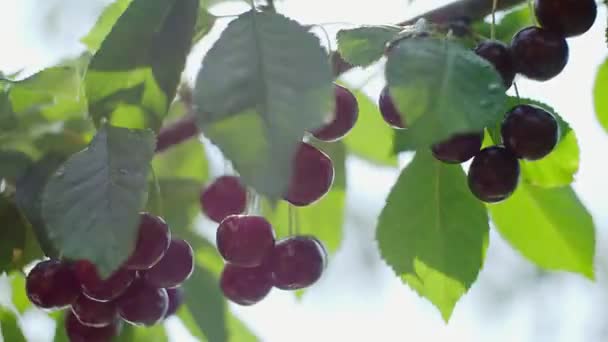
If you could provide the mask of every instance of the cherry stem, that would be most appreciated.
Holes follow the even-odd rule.
[[[160,153],[173,146],[179,144],[196,136],[198,136],[199,132],[196,122],[195,116],[191,113],[166,126],[161,128],[158,134],[157,139],[156,153]]]
[[[491,39],[494,40],[496,35],[495,33],[496,29],[496,11],[498,3],[498,0],[493,0],[492,5],[492,11],[491,15],[492,19],[491,28]]]
[[[513,86],[516,94],[516,98],[517,97],[519,102],[521,103],[521,99],[517,84],[518,83],[513,82]]]
[[[291,236],[295,235],[295,228],[294,224],[295,218],[295,209],[293,205],[289,204],[288,205],[288,235]]]

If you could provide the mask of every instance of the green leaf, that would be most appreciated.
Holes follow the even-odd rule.
[[[98,19],[95,25],[87,35],[81,39],[81,42],[85,44],[89,49],[90,52],[94,52],[98,50],[104,40],[120,17],[127,9],[133,0],[115,0],[107,6]]]
[[[96,264],[101,275],[107,276],[119,267],[129,256],[135,243],[140,211],[144,208],[147,194],[147,177],[155,146],[154,136],[150,131],[138,130],[131,130],[109,126],[104,126],[97,134],[88,148],[74,155],[50,178],[42,197],[42,211],[50,239],[62,253],[64,257],[76,259],[86,259]]]
[[[25,249],[27,225],[20,213],[17,206],[4,196],[0,195],[0,221],[2,224],[2,228],[0,231],[0,273],[7,272],[18,269],[23,265],[21,258]]]
[[[480,131],[485,127],[492,125],[503,115],[506,99],[505,90],[499,75],[491,65],[469,50],[453,41],[421,38],[404,40],[390,50],[386,67],[386,76],[394,102],[409,126],[408,130],[402,130],[396,135],[395,150],[400,151],[424,148],[448,138],[456,133]]]
[[[120,334],[114,341],[117,342],[168,342],[169,340],[164,327],[161,323],[151,327],[139,327],[124,323],[123,327]]]
[[[8,310],[0,308],[0,329],[3,341],[10,342],[27,342],[27,340],[23,334],[19,326],[18,321],[18,317],[12,312]]]
[[[91,62],[85,81],[90,113],[98,124],[105,117],[115,126],[135,128],[151,128],[158,130],[175,95],[187,55],[190,50],[199,4],[198,0],[134,0],[118,20],[103,42]]]
[[[354,128],[347,135],[343,140],[349,152],[357,156],[381,165],[397,166],[397,159],[393,152],[393,130],[383,119],[376,104],[370,100],[368,96],[360,91],[354,91],[359,107],[359,116]]]
[[[194,180],[203,183],[209,178],[209,168],[204,147],[200,141],[196,139],[190,139],[190,140],[174,146],[170,149],[156,155],[152,164],[156,175],[159,179],[166,178],[178,178]]]
[[[8,150],[0,150],[0,179],[4,178],[11,181],[15,181],[31,166],[32,162],[31,158],[25,154],[21,152]]]
[[[379,217],[377,236],[381,255],[401,279],[420,294],[431,301],[441,312],[444,319],[448,320],[456,303],[475,281],[482,266],[488,239],[489,226],[486,210],[482,204],[474,198],[467,186],[466,177],[460,166],[444,164],[434,159],[429,151],[419,151],[409,166],[404,170],[388,197],[387,203]]]
[[[332,76],[328,60],[320,45],[319,40],[298,23],[275,13],[248,11],[229,24],[203,61],[203,67],[197,78],[195,93],[199,126],[207,137],[231,160],[244,181],[260,193],[274,199],[280,198],[287,189],[293,156],[306,131],[321,127],[326,113],[332,110],[333,102]]]
[[[605,95],[608,94],[608,59],[606,59],[599,69],[596,78],[594,88],[594,93],[595,109],[596,115],[600,123],[605,130],[608,131],[608,97]]]
[[[387,43],[397,36],[400,30],[396,27],[382,26],[365,26],[352,29],[346,29],[340,30],[337,34],[338,50],[341,56],[349,63],[358,66],[367,66],[379,59],[384,55],[385,47]]]
[[[570,187],[545,189],[526,184],[521,182],[514,194],[508,199],[500,203],[488,206],[494,224],[503,237],[517,250],[525,257],[544,269],[553,270],[561,270],[579,273],[589,278],[594,278],[593,262],[595,247],[595,235],[594,224],[591,216]]]
[[[201,211],[199,198],[203,183],[197,181],[192,179],[169,178],[159,179],[159,185],[162,203],[162,213],[153,209],[158,207],[157,198],[151,196],[146,210],[162,217],[172,229],[182,230],[189,229],[193,227],[194,220]]]
[[[338,248],[342,240],[342,230],[344,219],[346,188],[345,151],[343,143],[320,143],[318,142],[314,144],[329,155],[332,160],[335,173],[334,182],[329,192],[320,200],[308,206],[299,208],[292,208],[296,211],[295,218],[295,228],[300,227],[299,233],[313,235],[319,239],[330,252],[335,252]],[[271,222],[278,237],[284,237],[288,236],[289,230],[289,206],[287,202],[281,201],[273,211],[271,204],[264,203],[263,209],[263,215]]]

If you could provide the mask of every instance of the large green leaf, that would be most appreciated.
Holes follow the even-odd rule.
[[[594,89],[594,95],[595,107],[596,115],[600,123],[605,130],[608,131],[608,65],[608,58],[599,69],[596,77]]]
[[[172,178],[191,179],[202,183],[208,179],[209,175],[209,168],[204,147],[200,141],[195,139],[190,140],[174,146],[170,149],[156,155],[152,164],[156,175],[159,179],[166,178]]]
[[[595,248],[595,237],[594,224],[591,216],[570,187],[546,189],[532,186],[522,182],[510,198],[500,203],[488,206],[494,224],[503,237],[517,250],[524,256],[541,267],[550,270],[560,270],[576,272],[590,278],[594,277],[593,261]]]
[[[124,262],[132,251],[136,238],[139,219],[139,211],[144,208],[147,194],[147,177],[155,146],[154,134],[146,130],[132,130],[105,125],[97,134],[88,148],[74,155],[50,178],[42,197],[42,211],[47,227],[49,237],[55,246],[68,258],[89,260],[96,264],[101,274],[107,276]]]
[[[244,181],[260,193],[275,199],[281,197],[287,189],[293,156],[306,130],[316,129],[323,124],[325,115],[333,107],[332,78],[329,63],[318,39],[298,23],[275,13],[248,11],[232,21],[206,56],[196,82],[195,99],[198,106],[198,124],[208,138],[217,145],[227,158],[231,160]]]
[[[339,31],[337,35],[338,49],[341,56],[349,63],[358,66],[367,66],[371,64],[382,57],[384,53],[386,44],[392,39],[396,37],[400,30],[400,28],[388,26],[365,26],[352,29],[344,29]]]
[[[172,229],[183,230],[193,228],[194,220],[201,211],[199,199],[202,183],[192,179],[174,178],[159,179],[158,184],[160,191],[160,196],[161,204],[156,202],[160,200],[154,196],[150,196],[147,210],[163,217]],[[160,211],[154,208],[160,208]]]
[[[505,89],[498,73],[489,63],[454,41],[422,38],[404,39],[389,51],[386,69],[386,76],[391,95],[404,120],[409,126],[408,130],[400,130],[396,137],[396,151],[413,150],[419,148],[426,148],[457,133],[476,131],[481,131],[484,127],[492,125],[503,115],[506,100]]]
[[[199,0],[133,0],[129,6],[120,17],[101,45],[91,62],[85,81],[90,113],[97,123],[103,118],[107,118],[115,126],[159,129],[171,102],[174,98],[187,55],[190,49],[199,6]]]
[[[86,36],[80,40],[89,48],[89,51],[93,52],[97,51],[106,37],[110,32],[113,26],[130,5],[133,0],[115,0],[106,7],[98,19],[95,25]]]
[[[381,255],[401,279],[420,294],[431,301],[441,312],[444,319],[448,320],[458,300],[470,287],[475,280],[482,266],[488,239],[489,226],[486,210],[482,204],[474,198],[467,186],[465,174],[460,166],[444,164],[434,159],[429,151],[419,151],[412,162],[403,172],[389,195],[387,202],[379,218],[377,237]]]
[[[371,101],[367,95],[360,91],[354,91],[359,107],[359,116],[354,128],[348,134],[343,140],[349,152],[367,160],[383,165],[397,166],[397,159],[393,152],[393,130],[383,119],[379,111],[378,105]]]
[[[120,335],[113,342],[168,342],[169,340],[164,327],[161,323],[151,327],[139,327],[131,325],[125,323],[122,329]]]
[[[335,252],[339,246],[342,240],[342,230],[344,219],[346,188],[345,149],[343,144],[339,143],[316,143],[315,145],[328,154],[333,162],[335,173],[334,182],[328,194],[318,201],[308,206],[299,208],[294,207],[295,213],[294,229],[299,227],[299,233],[313,235],[321,240],[326,248],[331,252]],[[288,236],[289,230],[289,203],[282,201],[273,209],[269,204],[265,203],[263,213],[265,217],[271,221],[277,236],[282,237]]]

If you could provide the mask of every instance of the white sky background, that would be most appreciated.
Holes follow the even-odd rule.
[[[373,241],[375,219],[397,174],[396,170],[378,168],[356,160],[349,160],[348,217],[344,246],[332,260],[324,278],[298,303],[290,293],[275,291],[260,304],[250,308],[234,307],[236,313],[266,342],[335,341],[403,341],[426,342],[440,341],[487,342],[599,342],[608,340],[608,286],[606,248],[608,165],[605,158],[608,136],[598,125],[594,116],[591,91],[597,67],[608,55],[606,45],[602,43],[606,15],[603,7],[593,30],[582,37],[570,39],[570,61],[565,71],[553,80],[542,83],[517,80],[521,95],[544,101],[551,105],[568,120],[578,134],[582,161],[575,188],[594,216],[598,227],[597,283],[592,283],[577,276],[561,273],[542,274],[516,253],[496,234],[492,233],[488,258],[477,282],[457,306],[449,324],[444,324],[437,310],[399,281],[381,261]],[[76,54],[83,49],[77,40],[84,35],[108,0],[0,0],[0,47],[0,70],[11,73],[24,67],[34,69],[50,65],[59,58]],[[345,0],[288,0],[277,5],[280,11],[304,23],[331,23],[374,24],[393,23],[448,2],[433,0],[416,0],[409,8],[406,0],[349,1]],[[194,75],[202,54],[220,31],[218,26],[192,57],[188,66],[189,75]],[[378,77],[364,88],[374,99],[384,81]],[[221,9],[221,14],[235,14],[239,7],[228,6]],[[362,74],[355,72],[346,80],[358,85]],[[180,333],[173,341],[186,342],[186,338]],[[182,332],[177,324],[170,324],[171,331]],[[62,11],[49,13],[60,2]],[[46,340],[32,335],[32,341],[41,342]],[[331,24],[330,32],[341,27]]]

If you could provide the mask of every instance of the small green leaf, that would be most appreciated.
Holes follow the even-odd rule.
[[[120,17],[127,9],[133,0],[115,0],[106,7],[98,19],[95,25],[87,35],[81,39],[81,42],[85,44],[89,49],[89,51],[93,53],[98,50],[104,40]]]
[[[306,131],[321,127],[326,114],[333,107],[332,76],[328,60],[320,45],[319,40],[298,23],[276,13],[248,11],[229,24],[203,61],[203,67],[197,78],[195,93],[199,126],[207,137],[230,159],[246,184],[250,185],[260,193],[274,199],[280,198],[287,189],[293,156]]]
[[[596,115],[600,123],[605,130],[608,131],[608,64],[608,59],[606,59],[599,69],[596,78],[594,88],[594,93],[595,109]]]
[[[4,150],[0,150],[0,179],[4,178],[14,182],[33,164],[31,158],[24,153],[18,151]]]
[[[131,130],[109,126],[104,126],[97,134],[88,148],[74,155],[50,178],[42,197],[42,211],[47,227],[49,238],[65,257],[76,259],[86,259],[96,264],[102,276],[107,276],[124,262],[132,251],[136,239],[139,213],[144,207],[147,194],[147,177],[155,146],[154,136],[150,131],[138,130]]]
[[[465,174],[459,165],[450,165],[439,162],[427,151],[419,151],[409,166],[404,170],[388,197],[387,202],[379,218],[377,236],[381,255],[401,279],[420,294],[431,301],[440,310],[445,321],[449,319],[456,303],[475,281],[482,266],[488,239],[489,226],[486,210],[482,204],[474,198],[467,186]]]
[[[369,97],[360,91],[354,91],[359,107],[359,116],[354,128],[347,135],[343,140],[349,152],[357,156],[381,165],[397,166],[397,159],[393,152],[393,130],[383,119],[379,111],[378,105],[371,101]]]
[[[491,65],[469,50],[451,40],[425,39],[405,39],[390,50],[386,67],[386,76],[392,97],[404,120],[410,127],[406,130],[401,130],[396,136],[395,151],[413,150],[419,148],[426,148],[457,133],[480,131],[498,121],[503,114],[506,100],[505,90],[499,75]]]
[[[384,55],[385,47],[387,43],[397,36],[400,30],[396,27],[380,26],[366,26],[357,28],[340,30],[337,34],[338,50],[341,56],[348,62],[357,66],[367,66],[379,59]]]
[[[595,247],[595,230],[592,218],[571,187],[545,189],[526,184],[522,182],[510,198],[500,203],[488,206],[493,221],[500,234],[517,250],[524,256],[541,267],[548,270],[561,270],[579,273],[589,278],[594,278],[593,262]]]
[[[300,234],[308,234],[313,235],[318,238],[322,242],[329,252],[335,252],[338,248],[342,240],[342,230],[344,219],[346,192],[345,152],[344,145],[340,143],[317,143],[314,144],[330,156],[334,166],[335,177],[332,187],[328,193],[317,202],[305,207],[297,208],[292,209],[296,211],[295,220],[295,228],[300,227]],[[269,204],[265,203],[263,213],[266,218],[270,220],[278,237],[284,237],[288,236],[289,228],[289,206],[287,202],[281,201],[274,210]]]
[[[102,118],[107,118],[112,125],[133,128],[151,128],[158,130],[175,95],[178,83],[185,64],[186,57],[190,50],[199,4],[199,0],[133,0],[130,5],[120,17],[101,45],[91,62],[85,81],[90,113],[98,124]]]

